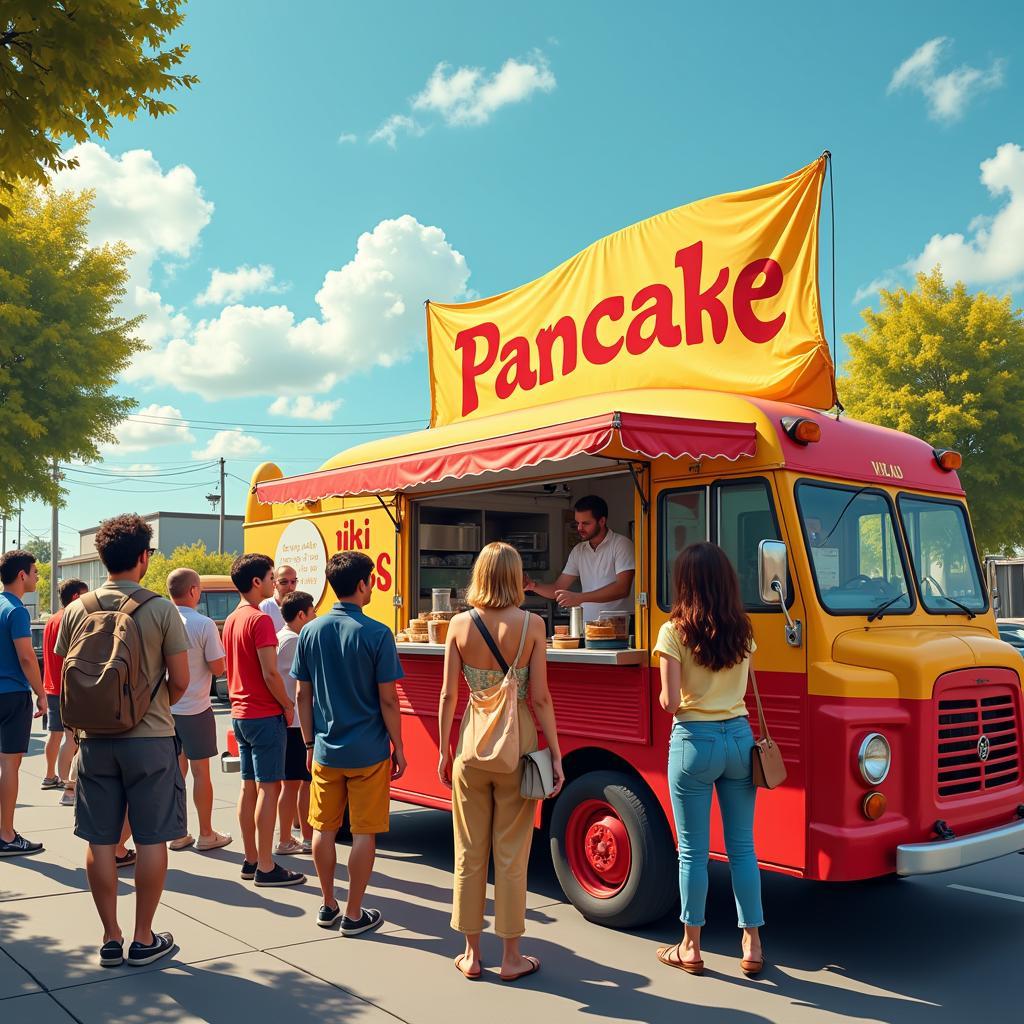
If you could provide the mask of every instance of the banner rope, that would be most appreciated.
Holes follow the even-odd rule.
[[[831,294],[833,373],[833,383],[836,396],[836,420],[845,409],[838,396],[837,372],[838,368],[837,359],[836,300],[835,248],[835,211],[832,161],[832,153],[826,149],[822,155],[826,160],[828,171],[830,195],[831,264]]]

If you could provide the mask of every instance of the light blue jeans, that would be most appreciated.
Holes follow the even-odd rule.
[[[724,721],[708,722],[677,722],[672,729],[669,748],[668,779],[678,839],[679,877],[682,922],[692,926],[704,926],[707,890],[712,792],[716,789],[723,821],[726,846],[740,928],[752,928],[764,925],[759,870],[754,849],[753,834],[755,791],[751,775],[751,753],[754,741],[747,717],[742,716]]]

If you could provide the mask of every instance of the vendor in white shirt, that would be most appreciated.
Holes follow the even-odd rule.
[[[548,584],[526,579],[525,590],[554,600],[563,608],[583,606],[585,622],[596,620],[601,611],[617,611],[632,615],[634,610],[632,591],[635,572],[634,544],[626,537],[607,528],[608,507],[604,499],[591,494],[578,500],[574,507],[576,527],[581,542],[573,547],[562,573],[554,583]],[[568,589],[579,580],[581,592]]]

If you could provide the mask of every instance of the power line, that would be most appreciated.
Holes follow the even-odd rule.
[[[145,414],[138,414],[127,417],[130,421],[149,426],[167,426],[180,427],[203,432],[240,431],[243,427],[251,434],[262,436],[310,436],[315,437],[358,436],[367,434],[386,435],[394,433],[396,428],[413,425],[425,425],[428,417],[398,421],[385,421],[363,424],[277,424],[270,428],[265,423],[253,423],[188,420],[183,418],[164,417]]]
[[[61,465],[60,469],[64,471],[106,478],[123,479],[153,479],[180,476],[198,472],[206,472],[217,465],[216,460],[209,460],[204,462],[191,464],[187,466],[164,470],[146,470],[142,469],[131,472],[104,469],[91,467],[67,466]]]

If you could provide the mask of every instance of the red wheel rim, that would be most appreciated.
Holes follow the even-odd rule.
[[[566,838],[568,864],[576,880],[587,893],[595,898],[608,899],[620,892],[629,876],[632,861],[629,834],[622,819],[611,805],[601,800],[587,800],[578,805],[571,813],[567,827]]]

